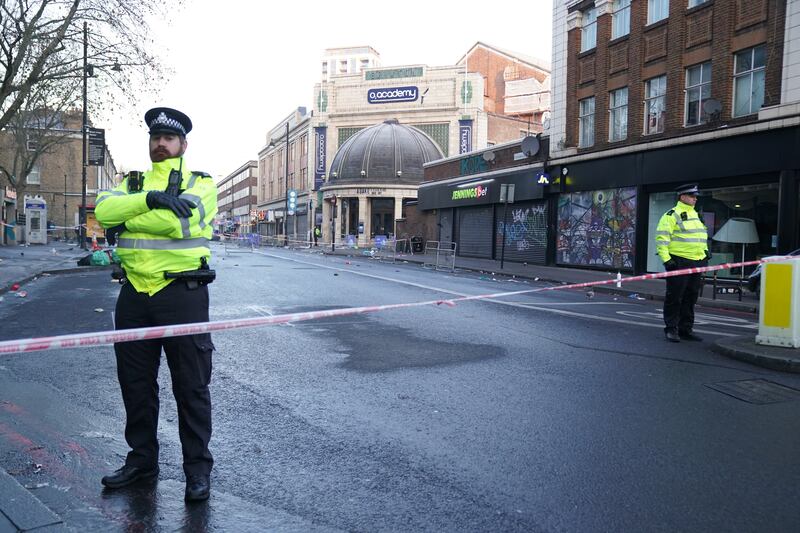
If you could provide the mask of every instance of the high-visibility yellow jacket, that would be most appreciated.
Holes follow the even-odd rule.
[[[678,201],[677,205],[662,216],[657,227],[655,240],[657,252],[663,263],[669,261],[673,255],[692,260],[704,259],[708,249],[708,239],[707,228],[696,212],[693,206]]]
[[[194,173],[187,170],[181,158],[172,158],[161,162],[153,163],[151,171],[145,172],[142,192],[129,192],[127,177],[116,188],[98,193],[96,202],[95,215],[99,223],[107,229],[124,223],[126,228],[118,237],[117,253],[126,272],[127,279],[137,291],[153,295],[173,281],[164,277],[164,272],[180,272],[199,269],[202,257],[210,258],[209,241],[212,235],[212,222],[217,212],[217,189],[211,177],[203,173]],[[182,176],[180,197],[188,200],[195,205],[189,218],[179,218],[169,209],[150,209],[146,202],[147,192],[153,190],[166,191],[169,174],[172,169],[181,169]]]

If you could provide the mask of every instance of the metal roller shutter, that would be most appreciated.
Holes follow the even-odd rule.
[[[306,240],[308,237],[308,219],[307,212],[303,214],[297,215],[297,231],[296,240]]]
[[[507,228],[504,259],[507,261],[524,262],[535,264],[545,264],[548,232],[547,202],[542,200],[535,202],[524,202],[509,204],[504,225],[501,220],[503,215],[503,206],[497,205],[498,218],[494,233],[495,241],[495,258],[499,260],[501,255],[503,228]]]
[[[492,259],[493,237],[492,233],[493,225],[493,206],[489,206],[481,206],[458,208],[457,212],[458,228],[457,226],[458,243],[457,254],[461,256]]]

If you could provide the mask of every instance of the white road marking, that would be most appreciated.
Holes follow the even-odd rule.
[[[271,254],[255,250],[254,253],[268,257],[299,263],[356,275],[395,283],[443,293],[461,297],[475,296],[475,295],[398,279],[332,266]],[[584,314],[576,312],[528,304],[490,299],[485,299],[485,301],[512,307],[543,311],[566,316],[577,317],[599,321],[658,328],[663,329],[664,325],[637,322],[609,317]],[[737,336],[737,334],[698,329],[694,332],[710,335],[725,336]]]

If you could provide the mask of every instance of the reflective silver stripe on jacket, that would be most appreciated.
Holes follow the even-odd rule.
[[[95,207],[105,200],[111,196],[123,196],[128,194],[122,191],[110,190],[102,191],[98,192],[98,197],[95,203]],[[105,193],[109,195],[107,196],[99,197],[99,195]]]
[[[687,229],[682,231],[682,233],[686,233],[690,234],[695,233],[706,233],[707,231],[707,229],[701,228],[699,229]]]
[[[685,242],[694,242],[703,243],[707,242],[707,239],[692,238],[675,236],[673,234],[672,239],[672,240],[676,241]]]
[[[199,247],[209,247],[208,243],[208,239],[201,237],[200,238],[184,239],[141,239],[119,238],[117,248],[138,249],[161,250],[176,250],[189,249]]]
[[[656,231],[656,236],[665,236],[669,238],[671,235],[672,234],[668,231]]]
[[[190,189],[193,188],[199,176],[200,175],[195,174],[191,174],[191,176],[188,182],[186,189]]]
[[[184,193],[179,196],[182,198],[188,200],[194,203],[197,207],[200,218],[199,225],[201,229],[205,228],[207,224],[206,225],[205,219],[206,213],[205,208],[200,197],[196,195]],[[184,236],[189,236],[185,232]]]

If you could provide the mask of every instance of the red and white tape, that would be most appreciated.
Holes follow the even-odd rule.
[[[178,336],[199,334],[303,321],[433,305],[455,306],[457,302],[492,299],[546,291],[583,288],[620,283],[664,278],[688,274],[701,273],[791,259],[800,261],[800,256],[777,256],[759,260],[684,269],[673,271],[582,283],[559,285],[538,288],[418,302],[359,307],[288,314],[272,316],[173,325],[77,334],[5,341],[0,342],[0,354],[24,353],[47,350],[109,345],[119,342],[159,339]]]

